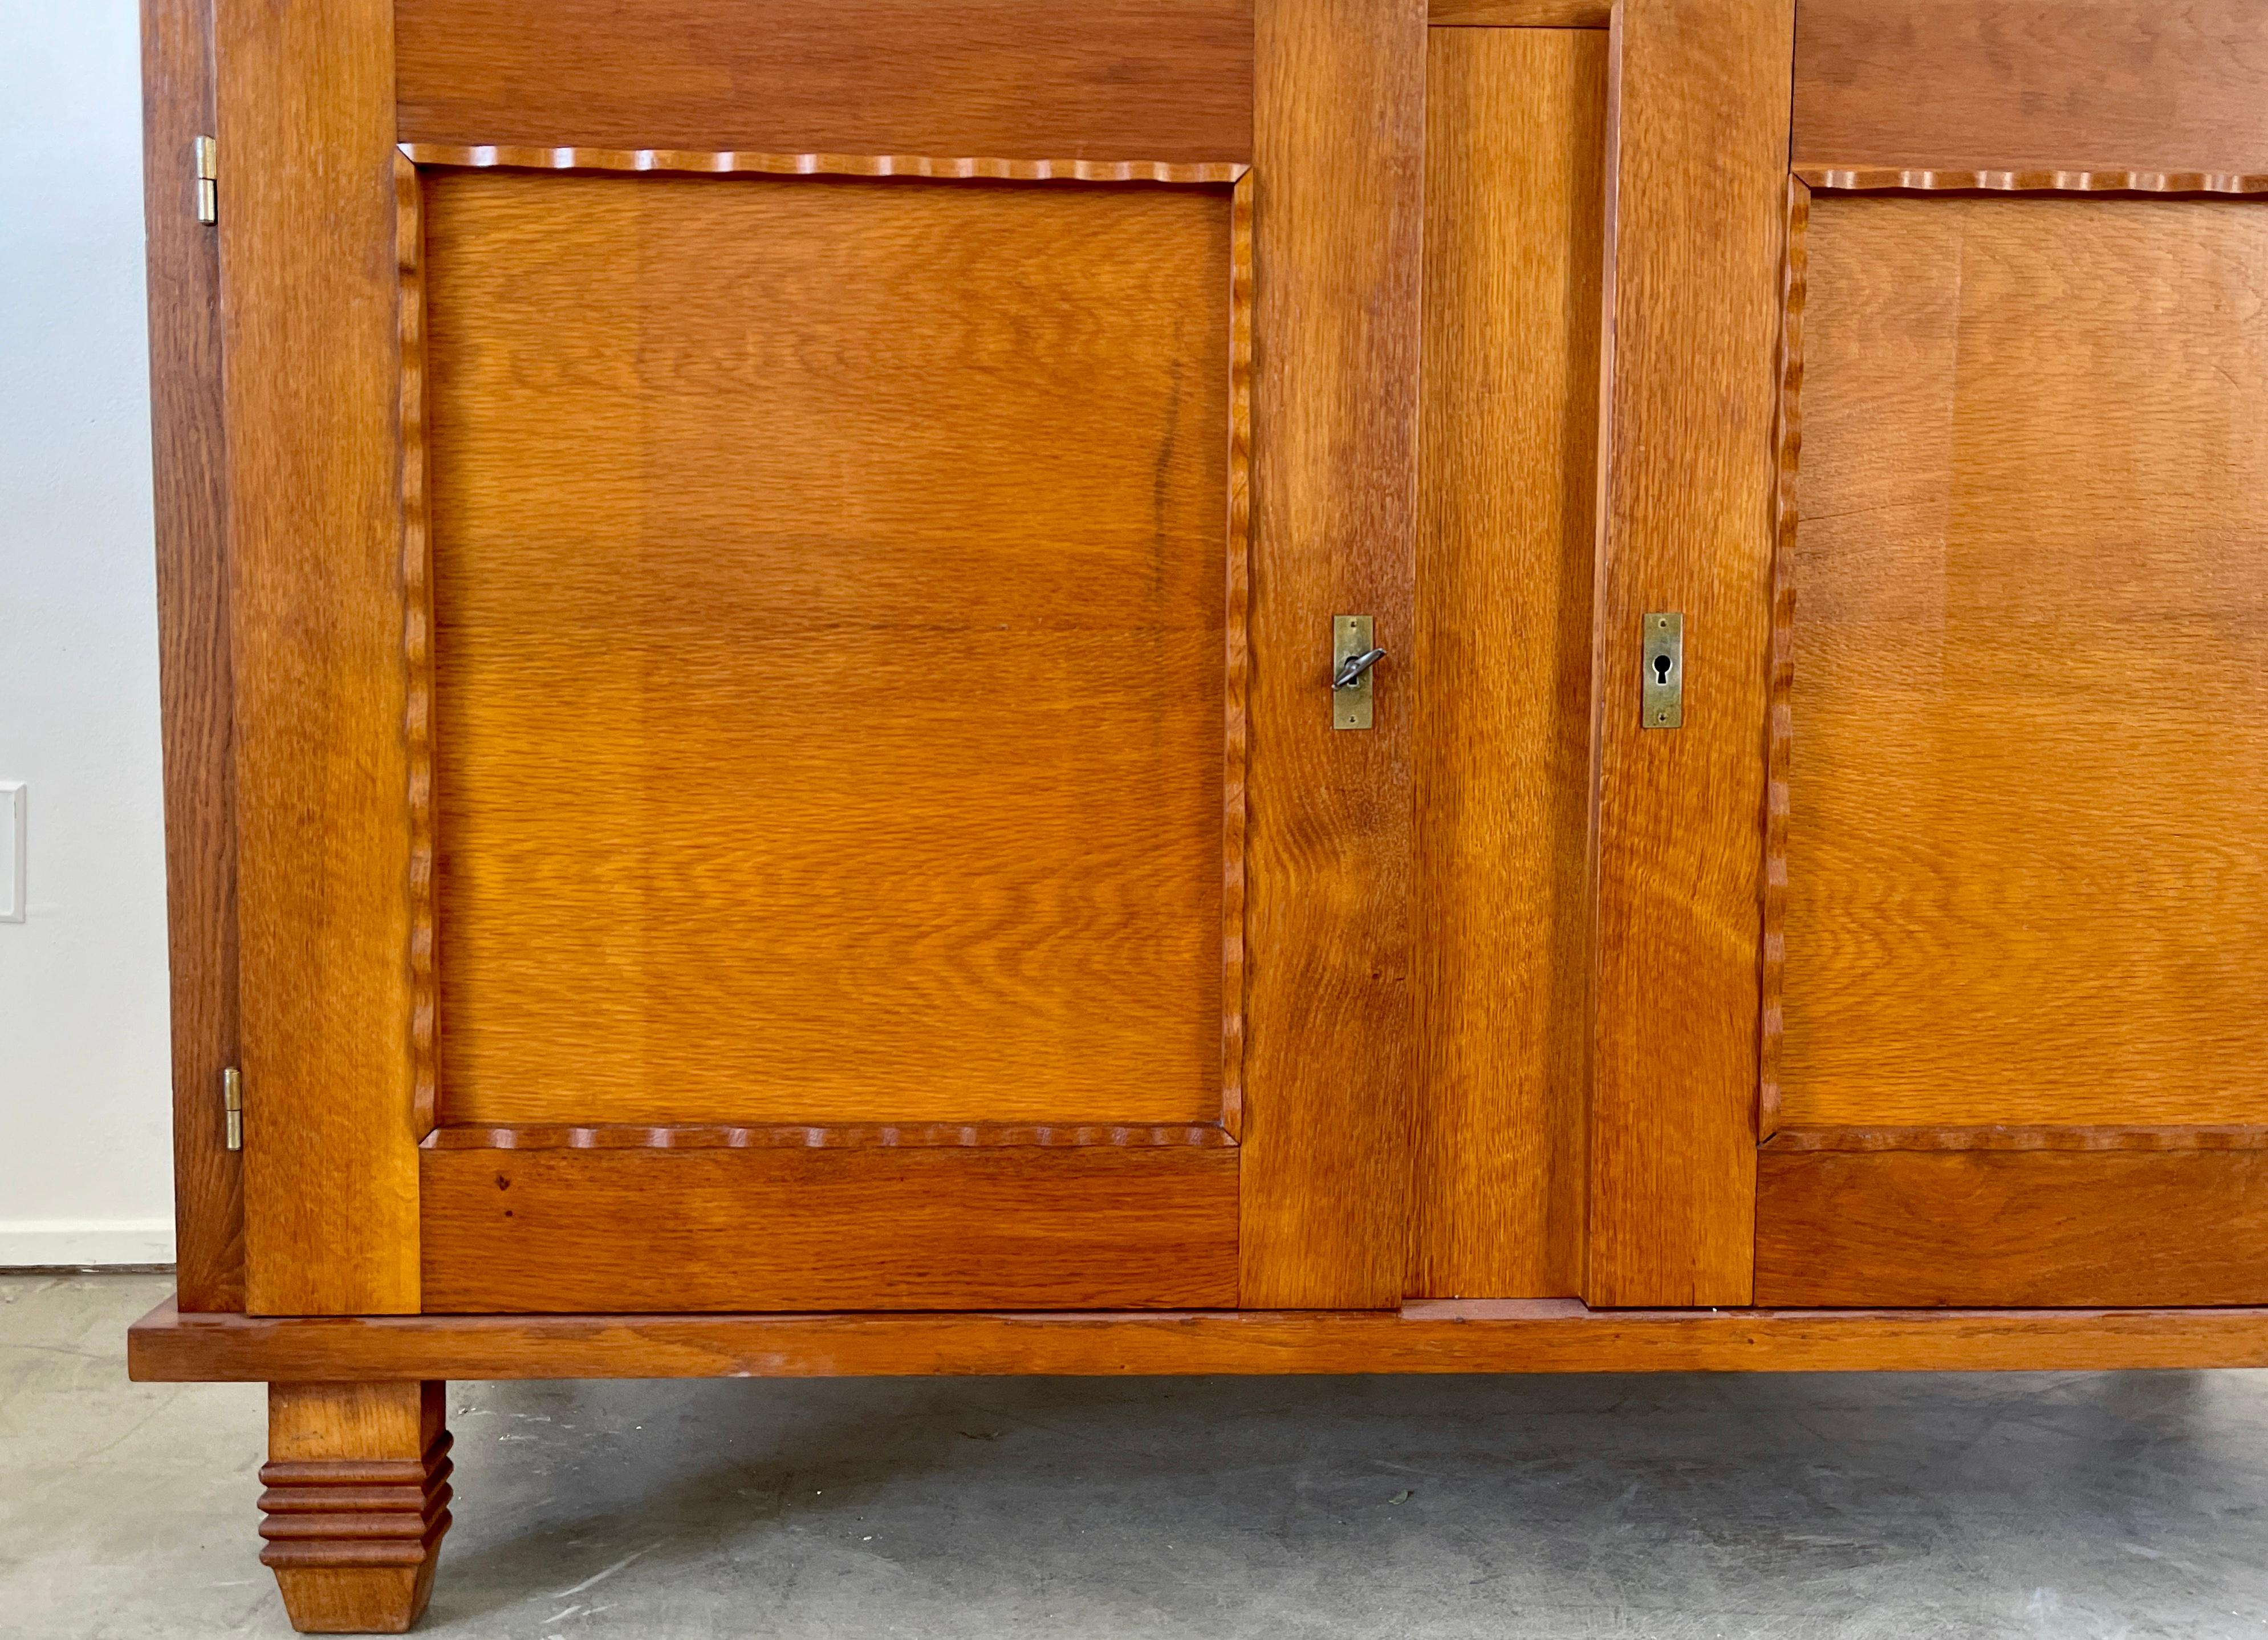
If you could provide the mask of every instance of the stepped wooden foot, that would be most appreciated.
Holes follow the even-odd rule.
[[[451,1525],[448,1446],[443,1383],[271,1384],[269,1390],[269,1461],[261,1468],[262,1562],[275,1571],[291,1625],[303,1633],[401,1633],[416,1623],[430,1596],[440,1540]]]

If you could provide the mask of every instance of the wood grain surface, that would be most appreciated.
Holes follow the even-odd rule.
[[[1222,1107],[1224,831],[1228,583],[1232,203],[1227,189],[437,172],[427,183],[439,799],[443,1104],[452,1123],[993,1121],[1168,1123],[1219,1120]]]
[[[1588,1311],[1577,1300],[1419,1302],[1395,1311],[1296,1312],[1168,1311],[1152,1314],[657,1315],[458,1316],[325,1319],[184,1315],[163,1303],[129,1332],[129,1371],[139,1382],[375,1378],[527,1378],[1052,1374],[1074,1375],[1802,1370],[2084,1370],[2268,1366],[2268,1309],[1962,1311]]]
[[[1590,708],[1607,38],[1595,29],[1439,29],[1429,39],[1422,506],[1413,683],[1421,701],[1416,760],[1419,955],[1410,1292],[1435,1297],[1574,1295],[1582,1283]]]
[[[2268,59],[2268,13],[2254,0],[1803,0],[1796,37],[1793,140],[1800,166],[2001,166],[2036,165],[2268,172],[2268,97],[2262,96],[2262,63]]]
[[[361,0],[278,13],[257,0],[219,0],[217,20],[218,146],[232,171],[222,214],[237,808],[248,1308],[270,1312],[414,1311],[417,1306],[416,1138],[411,1102],[408,791],[396,412],[399,376],[391,4]]]
[[[403,141],[630,147],[738,148],[855,153],[963,153],[1008,158],[1146,156],[1171,159],[1248,159],[1252,144],[1253,14],[1251,0],[1092,0],[1072,8],[1045,0],[771,0],[756,16],[733,0],[649,0],[633,8],[608,0],[555,0],[537,7],[509,0],[399,0],[399,125]]]
[[[1407,683],[1416,528],[1426,33],[1423,0],[1259,0],[1256,30],[1253,585],[1246,1072],[1242,1161],[1243,1303],[1256,1306],[1390,1304],[1404,1284],[1410,1081],[1411,691]],[[1375,728],[1366,732],[1332,730],[1329,683],[1332,617],[1367,613],[1388,656],[1376,670]]]
[[[423,1153],[425,1301],[428,1312],[488,1311],[1056,1308],[1233,1305],[1237,1294],[1237,1150],[1216,1147],[1080,1148],[428,1150]]]
[[[301,1633],[400,1633],[414,1625],[430,1597],[440,1540],[451,1525],[444,1382],[342,1382],[271,1385],[269,1393],[270,1461],[261,1467],[262,1562],[274,1570],[291,1623]]]
[[[1741,1304],[1749,1294],[1758,1065],[1758,959],[1770,596],[1787,153],[1790,0],[1626,0],[1617,14],[1607,267],[1609,288],[1599,614],[1597,888],[1587,1297],[1600,1304]],[[1642,730],[1638,713],[1641,615],[1680,610],[1684,621],[1683,727]]]
[[[2268,334],[2257,321],[2257,270],[2268,260],[2268,213],[2220,201],[1844,197],[1821,193],[1813,202],[1805,344],[1781,1110],[1788,1124],[1848,1127],[2250,1125],[2268,1121],[2255,932],[2268,911],[2257,773],[2268,749]]]
[[[1526,27],[1607,29],[1611,19],[1611,0],[1430,0],[1430,21],[1432,26]]]
[[[236,857],[228,592],[226,464],[218,247],[216,227],[197,222],[193,141],[214,132],[211,0],[154,0],[142,8],[144,99],[144,174],[160,677],[163,702],[167,913],[170,959],[176,1284],[180,1304],[190,1311],[240,1309],[245,1299],[241,1156],[226,1150],[220,1077],[238,1056]]]
[[[2268,1149],[2268,1127],[2206,1127],[2187,1126],[2148,1127],[1984,1126],[1922,1127],[1785,1127],[1771,1136],[1767,1147],[1778,1150],[2116,1150]]]
[[[1756,1282],[1761,1304],[1824,1305],[2250,1305],[2268,1302],[2268,1149],[1814,1151],[1767,1149],[1760,1154]]]

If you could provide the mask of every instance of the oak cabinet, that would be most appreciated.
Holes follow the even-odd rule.
[[[2268,624],[2264,28],[2243,1],[2060,9],[2019,0],[862,0],[851,4],[151,1],[148,155],[181,1215],[179,1301],[136,1329],[137,1372],[273,1385],[267,1558],[303,1629],[401,1628],[416,1615],[448,1517],[438,1383],[451,1376],[775,1372],[1537,1370],[2268,1363],[2268,1026],[2250,936],[2268,910],[2259,751]]]

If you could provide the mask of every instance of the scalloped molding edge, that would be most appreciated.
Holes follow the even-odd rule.
[[[2190,171],[2176,172],[2035,168],[1945,170],[1881,166],[1799,167],[1793,174],[1812,188],[1841,192],[1937,192],[1941,191],[2163,194],[2268,196],[2268,174]]]
[[[914,1123],[748,1124],[691,1122],[677,1124],[453,1124],[436,1127],[423,1142],[428,1149],[656,1149],[1035,1148],[1234,1148],[1234,1137],[1220,1124],[1111,1124]]]
[[[789,154],[734,151],[709,151],[668,149],[624,149],[421,143],[401,144],[401,153],[415,166],[725,174],[825,175],[1032,181],[1151,182],[1186,185],[1225,185],[1236,182],[1250,167],[1241,162],[1205,162],[933,157],[911,155]]]
[[[2239,1126],[2102,1127],[2065,1127],[2014,1125],[1967,1127],[1846,1127],[1812,1125],[1782,1128],[1765,1141],[1765,1148],[1782,1152],[1842,1152],[1845,1153],[1987,1151],[2127,1152],[2231,1151],[2268,1149],[2268,1127]]]
[[[1760,1141],[1771,1140],[1778,1126],[1784,1013],[1793,676],[1794,564],[1801,428],[1803,348],[1802,320],[1808,295],[1808,240],[1812,190],[1800,174],[1790,178],[1786,202],[1778,420],[1776,431],[1766,746],[1766,790],[1759,986],[1758,1123]]]
[[[400,363],[400,538],[405,683],[403,729],[407,751],[409,944],[413,1121],[419,1135],[431,1129],[437,1119],[436,834],[433,731],[435,684],[426,408],[425,311],[422,195],[416,166],[402,154],[395,159]]]

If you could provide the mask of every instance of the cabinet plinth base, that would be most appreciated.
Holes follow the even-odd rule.
[[[989,1313],[486,1315],[264,1318],[230,1313],[182,1314],[166,1302],[130,1329],[129,1373],[138,1382],[885,1376],[1609,1372],[1759,1370],[2077,1370],[2268,1367],[2268,1308],[1593,1311],[1576,1300],[1413,1301],[1397,1310]]]

